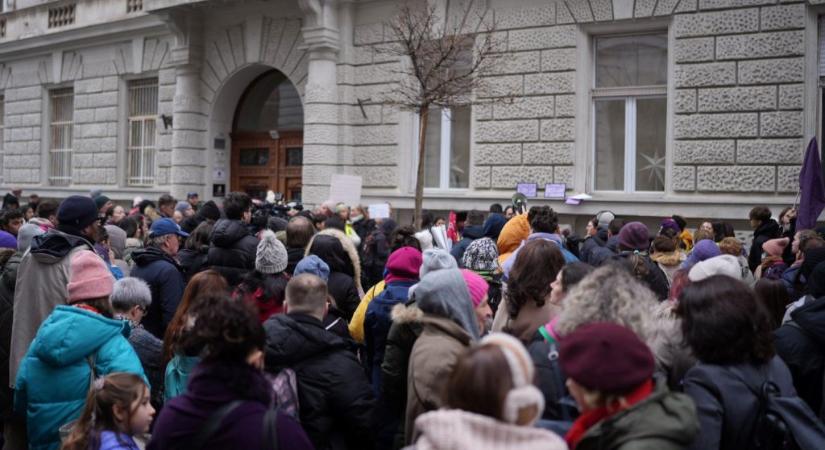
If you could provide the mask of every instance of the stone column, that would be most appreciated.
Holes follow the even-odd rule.
[[[331,175],[337,171],[339,147],[341,143],[339,138],[337,68],[339,41],[337,1],[299,0],[299,4],[305,15],[302,31],[309,58],[307,79],[304,98],[304,112],[305,116],[302,188],[303,202],[308,205],[316,205],[327,199]]]

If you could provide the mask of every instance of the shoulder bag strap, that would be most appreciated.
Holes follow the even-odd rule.
[[[187,444],[188,449],[189,448],[201,449],[211,436],[215,434],[223,421],[230,413],[244,402],[240,400],[236,400],[225,404],[212,413],[204,422],[193,439],[191,447]]]
[[[270,408],[263,417],[263,445],[265,450],[278,450],[279,448],[277,424],[278,424],[278,414],[279,410],[275,408]]]

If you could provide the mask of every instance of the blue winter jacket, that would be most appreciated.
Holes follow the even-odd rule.
[[[28,432],[29,450],[57,450],[60,444],[59,427],[79,417],[85,402],[91,377],[90,364],[94,364],[96,378],[115,372],[128,372],[138,374],[146,380],[140,361],[127,339],[130,329],[126,321],[109,319],[99,314],[68,305],[58,305],[41,325],[17,373],[15,396],[15,411],[19,414],[26,413]]]
[[[369,303],[364,321],[365,342],[367,349],[367,365],[374,393],[379,398],[381,391],[381,366],[383,361],[388,333],[392,324],[391,311],[396,304],[405,304],[408,299],[409,288],[418,281],[395,281],[388,284],[382,292]]]
[[[506,260],[502,267],[505,281],[509,276],[509,272],[516,260],[518,253],[527,242],[539,239],[543,239],[555,243],[559,248],[564,257],[565,263],[568,264],[574,262],[578,262],[579,260],[575,255],[564,247],[562,239],[558,234],[548,233],[532,233],[521,244],[511,257]]]

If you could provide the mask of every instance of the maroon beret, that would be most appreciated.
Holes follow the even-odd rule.
[[[602,322],[583,325],[562,339],[559,350],[559,359],[561,367],[566,375],[587,389],[612,394],[623,394],[628,393],[653,376],[654,360],[652,353],[646,344],[640,340],[634,332],[620,325]]]
[[[626,250],[648,251],[650,244],[650,235],[647,226],[639,222],[631,222],[624,225],[621,229],[618,236],[618,244]]]

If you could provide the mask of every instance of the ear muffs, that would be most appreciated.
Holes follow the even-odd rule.
[[[511,390],[507,395],[504,406],[504,418],[508,423],[526,426],[532,426],[542,415],[545,406],[544,397],[540,390],[532,385],[527,385]],[[526,412],[531,415],[525,417]]]

